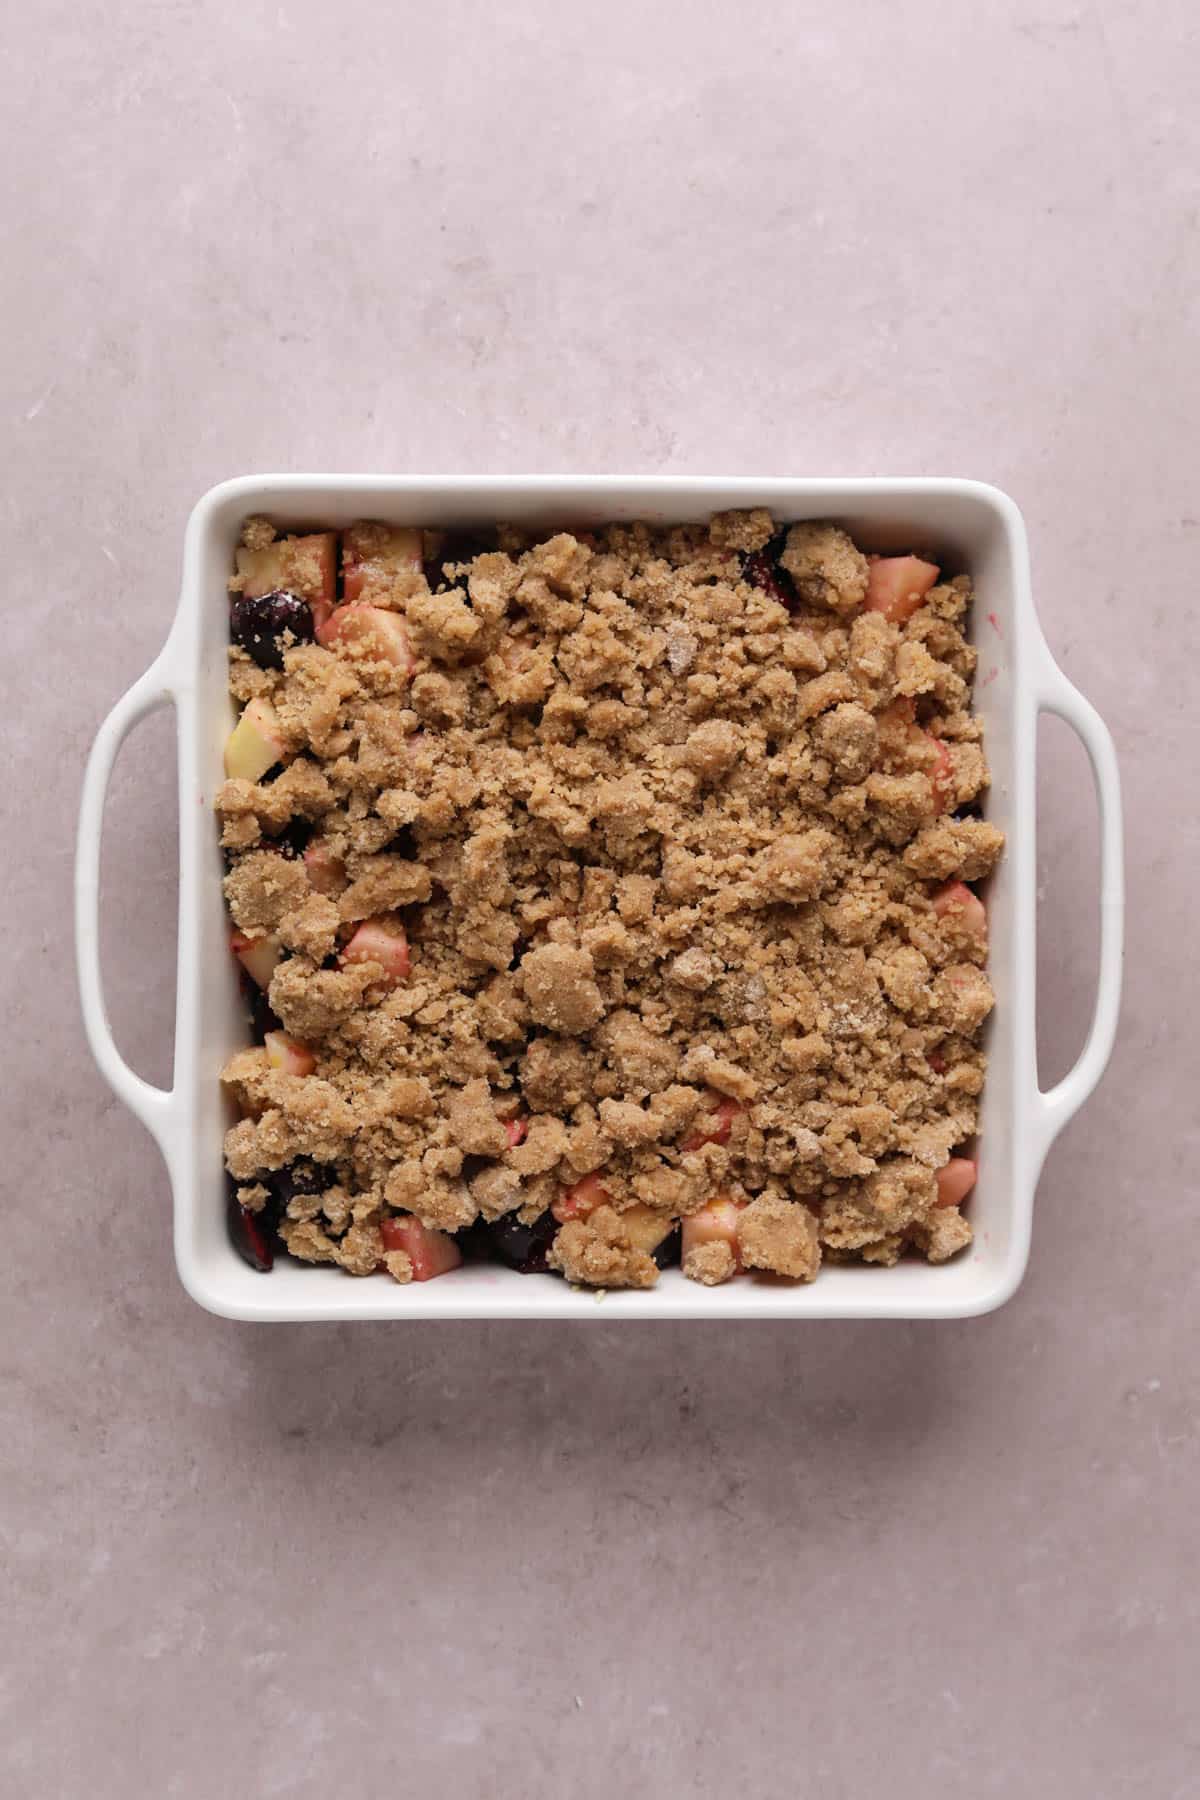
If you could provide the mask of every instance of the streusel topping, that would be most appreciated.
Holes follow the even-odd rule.
[[[444,567],[434,588],[419,561],[390,554],[385,527],[347,532],[349,607],[316,598],[322,572],[302,549],[285,558],[295,592],[315,602],[318,642],[284,640],[279,669],[230,650],[230,689],[240,704],[258,702],[278,758],[264,779],[230,778],[216,799],[229,861],[226,896],[240,939],[271,952],[270,1012],[313,1063],[301,1073],[263,1045],[238,1052],[223,1076],[243,1115],[227,1136],[227,1160],[244,1208],[261,1213],[270,1181],[302,1157],[321,1167],[326,1186],[288,1198],[278,1230],[294,1256],[411,1279],[413,1263],[384,1226],[399,1215],[454,1234],[481,1220],[532,1224],[557,1203],[548,1261],[576,1282],[647,1287],[658,1277],[655,1249],[677,1222],[731,1202],[737,1230],[685,1249],[684,1274],[716,1284],[743,1266],[809,1281],[825,1258],[894,1262],[906,1246],[942,1261],[971,1239],[961,1210],[939,1202],[938,1171],[974,1133],[985,1064],[979,1033],[993,1002],[978,916],[953,894],[991,872],[1004,840],[973,808],[988,783],[979,722],[969,707],[976,655],[964,635],[970,580],[935,581],[913,605],[867,609],[873,565],[837,525],[805,522],[780,533],[764,511],[659,532],[637,524],[531,540],[514,531]],[[250,520],[242,561],[282,549],[266,521]]]

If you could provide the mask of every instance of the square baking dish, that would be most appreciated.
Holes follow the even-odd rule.
[[[577,477],[415,477],[294,475],[239,478],[216,486],[198,502],[187,525],[179,606],[163,652],[113,709],[97,735],[85,775],[76,866],[76,932],[83,1012],[89,1042],[103,1075],[155,1138],[166,1162],[174,1198],[174,1244],[180,1279],[199,1304],[222,1316],[248,1320],[515,1318],[953,1318],[987,1313],[1014,1294],[1027,1265],[1035,1184],[1052,1139],[1092,1092],[1107,1063],[1116,1029],[1122,960],[1123,882],[1119,781],[1113,744],[1101,719],[1052,662],[1031,597],[1026,532],[1016,504],[996,488],[965,480],[880,478],[854,480]],[[990,974],[998,1000],[988,1028],[989,1070],[981,1117],[979,1180],[970,1204],[975,1244],[948,1265],[828,1266],[808,1287],[749,1277],[707,1290],[669,1269],[653,1290],[599,1295],[574,1290],[560,1279],[471,1264],[437,1281],[406,1286],[279,1258],[269,1275],[242,1263],[226,1236],[222,1138],[230,1119],[217,1076],[227,1057],[247,1039],[222,894],[223,863],[211,801],[223,777],[223,746],[235,713],[227,691],[228,579],[242,520],[261,512],[285,529],[343,527],[360,518],[455,529],[506,521],[543,528],[585,528],[611,521],[683,522],[763,505],[782,523],[822,517],[837,520],[869,551],[930,550],[951,572],[970,571],[976,584],[971,633],[980,655],[975,697],[993,777],[984,812],[1007,833],[1008,849],[989,887]],[[104,797],[119,744],[138,719],[167,704],[175,707],[178,737],[180,836],[177,1008],[173,1087],[165,1092],[142,1081],[119,1057],[106,1020],[98,959],[99,860]],[[1038,714],[1057,713],[1079,733],[1092,764],[1101,816],[1101,950],[1097,1003],[1086,1046],[1072,1071],[1049,1093],[1038,1088],[1035,1034],[1035,763]]]

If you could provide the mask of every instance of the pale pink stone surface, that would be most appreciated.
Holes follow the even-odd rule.
[[[33,4],[14,10],[1,67],[5,330],[0,350],[8,635],[2,749],[19,793],[7,835],[3,1482],[6,1644],[0,1790],[15,1797],[250,1796],[889,1796],[1180,1800],[1198,1789],[1195,959],[1197,580],[1197,22],[1185,1],[724,7],[517,0],[510,6]],[[103,1088],[82,1047],[68,943],[68,884],[81,759],[102,713],[159,648],[173,606],[186,510],[219,477],[261,468],[976,474],[1010,489],[1030,520],[1041,617],[1061,664],[1108,717],[1122,752],[1130,821],[1129,985],[1122,1037],[1105,1089],[1049,1158],[1027,1285],[1002,1314],[957,1326],[260,1328],[218,1323],[188,1302],[172,1274],[166,1177],[148,1140]],[[151,1077],[168,1068],[175,820],[167,724],[143,729],[119,768],[107,839],[107,985],[124,1046]],[[1081,754],[1051,728],[1042,780],[1044,1076],[1073,1056],[1093,984],[1094,825]]]

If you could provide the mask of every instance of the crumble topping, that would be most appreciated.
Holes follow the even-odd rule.
[[[234,1056],[222,1076],[242,1115],[226,1137],[227,1163],[243,1212],[262,1219],[297,1158],[318,1171],[282,1205],[277,1230],[292,1255],[364,1275],[384,1267],[396,1280],[427,1279],[426,1248],[405,1221],[434,1234],[547,1225],[542,1262],[578,1284],[650,1287],[677,1226],[726,1199],[738,1209],[735,1234],[682,1245],[683,1273],[711,1286],[746,1268],[810,1282],[825,1255],[891,1265],[906,1248],[942,1262],[970,1243],[969,1221],[940,1195],[938,1172],[975,1131],[985,1065],[979,1032],[994,1002],[977,914],[945,892],[988,876],[1003,850],[1002,833],[970,809],[988,786],[979,722],[970,711],[969,579],[935,580],[891,610],[868,605],[874,563],[833,523],[776,524],[761,508],[663,532],[626,524],[537,541],[509,528],[454,555],[434,537],[366,523],[342,534],[346,605],[332,591],[330,534],[281,539],[267,520],[247,520],[232,592],[259,597],[268,581],[311,605],[317,642],[281,637],[278,668],[232,646],[229,686],[267,745],[252,777],[232,770],[217,797],[236,950],[255,973],[276,1039]]]

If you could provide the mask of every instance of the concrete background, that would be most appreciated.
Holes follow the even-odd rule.
[[[4,957],[3,1547],[7,1581],[0,1786],[7,1796],[726,1796],[1188,1797],[1199,1792],[1195,983],[1197,569],[1198,19],[1186,0],[710,4],[519,0],[513,5],[31,3],[13,15],[0,68],[0,391],[6,559]],[[961,1326],[251,1328],[203,1316],[173,1278],[165,1174],[148,1140],[103,1088],[82,1047],[67,921],[80,765],[101,715],[159,648],[175,601],[182,525],[193,498],[223,475],[264,468],[976,474],[1009,488],[1027,513],[1048,640],[1118,736],[1129,808],[1129,997],[1111,1076],[1046,1166],[1029,1281],[1003,1313]],[[128,747],[108,809],[106,972],[122,1044],[150,1077],[170,1067],[175,813],[169,724],[155,720]],[[1082,754],[1057,726],[1042,740],[1042,1073],[1061,1074],[1081,1041],[1095,973],[1095,824]]]

